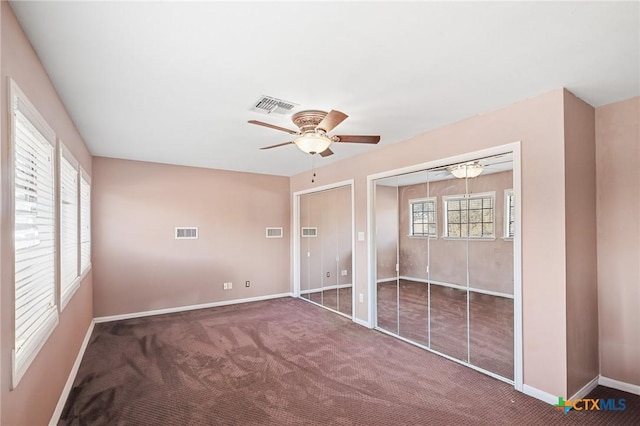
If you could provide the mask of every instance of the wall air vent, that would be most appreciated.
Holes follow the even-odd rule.
[[[317,237],[317,227],[302,227],[302,229],[301,236],[304,238]]]
[[[283,238],[283,228],[281,227],[267,227],[266,230],[266,238]]]
[[[196,227],[176,227],[175,230],[175,239],[198,239],[198,228]]]
[[[263,96],[256,101],[250,110],[264,114],[278,114],[285,115],[291,112],[297,105],[296,103],[290,102],[267,96]]]

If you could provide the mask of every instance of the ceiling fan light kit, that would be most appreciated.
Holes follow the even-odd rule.
[[[349,135],[331,136],[327,134],[349,116],[337,110],[333,110],[328,113],[320,110],[306,110],[295,113],[292,117],[293,123],[300,129],[296,131],[288,129],[260,121],[250,120],[249,123],[285,132],[294,135],[299,136],[292,141],[264,147],[260,149],[269,149],[290,144],[294,144],[305,153],[313,155],[318,154],[324,157],[334,154],[329,148],[332,143],[354,143],[377,144],[380,140],[380,136]]]
[[[304,152],[312,155],[318,153],[324,152],[331,145],[332,141],[329,137],[322,133],[311,132],[305,134],[298,138],[294,140],[294,144],[301,150]]]
[[[479,164],[476,160],[475,162],[465,163],[452,166],[447,169],[454,177],[459,178],[473,178],[479,176],[484,170],[483,166]]]

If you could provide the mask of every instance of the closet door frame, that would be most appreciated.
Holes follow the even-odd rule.
[[[352,300],[352,308],[351,317],[345,314],[325,307],[327,309],[354,320],[356,317],[356,296],[355,286],[356,282],[355,259],[355,207],[354,180],[350,179],[321,186],[305,190],[294,192],[292,201],[293,211],[293,218],[291,231],[293,248],[292,253],[293,275],[293,296],[299,299],[301,294],[300,283],[300,275],[301,271],[300,262],[300,251],[301,245],[300,226],[300,196],[306,195],[349,186],[350,190],[351,210],[351,254]]]
[[[375,188],[376,180],[390,177],[474,160],[499,154],[512,153],[513,157],[513,192],[515,196],[515,234],[513,242],[514,292],[514,380],[508,380],[493,373],[468,363],[456,359],[396,335],[392,335],[402,340],[443,356],[454,361],[503,381],[513,384],[516,390],[523,392],[522,303],[522,263],[521,224],[521,141],[511,143],[414,165],[382,172],[367,176],[367,222],[368,242],[367,246],[368,294],[368,319],[367,326],[385,332],[377,327],[377,277],[375,203]]]

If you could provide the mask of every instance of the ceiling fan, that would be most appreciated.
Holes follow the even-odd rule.
[[[377,144],[380,140],[380,136],[348,135],[335,135],[331,136],[327,134],[348,117],[346,114],[336,110],[332,110],[328,113],[324,111],[314,110],[306,110],[295,113],[292,117],[292,121],[300,130],[293,130],[255,120],[249,120],[248,123],[262,126],[285,132],[297,136],[295,140],[260,148],[261,149],[269,149],[287,145],[294,144],[304,152],[313,155],[318,153],[323,157],[334,154],[329,148],[332,143],[354,143]]]

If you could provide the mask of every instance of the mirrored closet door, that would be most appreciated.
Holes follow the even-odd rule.
[[[298,196],[299,232],[300,297],[321,306],[344,315],[352,317],[352,240],[353,242],[351,186],[345,186],[337,188],[302,195]]]
[[[514,378],[513,317],[513,252],[514,210],[512,157],[509,153],[466,162],[379,179],[374,182],[375,244],[377,282],[376,289],[376,327],[426,348],[510,381]]]

